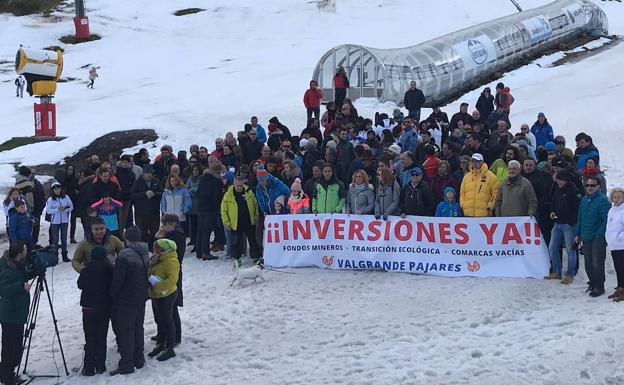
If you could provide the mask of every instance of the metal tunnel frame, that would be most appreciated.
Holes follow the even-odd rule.
[[[569,40],[573,40],[583,33],[599,36],[608,34],[608,20],[603,10],[589,0],[558,0],[547,5],[500,18],[448,34],[411,47],[392,49],[381,49],[349,44],[341,45],[331,49],[321,57],[312,75],[324,92],[323,103],[334,99],[333,77],[338,66],[343,65],[351,83],[346,96],[354,100],[361,97],[375,97],[382,102],[391,101],[402,106],[404,94],[409,87],[410,81],[415,80],[426,96],[425,106],[429,107],[443,103],[460,92],[468,90],[478,82],[487,78],[518,60],[537,55],[552,47]]]

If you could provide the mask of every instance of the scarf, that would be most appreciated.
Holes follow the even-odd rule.
[[[367,187],[367,185],[363,183],[361,184],[354,184],[355,189],[357,192],[361,192],[365,190]]]
[[[601,173],[600,169],[599,167],[595,167],[591,169],[588,169],[585,165],[582,169],[582,171],[586,178],[588,178],[597,174]]]

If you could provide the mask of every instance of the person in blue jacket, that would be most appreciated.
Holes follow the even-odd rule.
[[[256,173],[256,178],[258,182],[256,190],[256,198],[258,202],[260,212],[265,215],[275,214],[275,200],[280,196],[288,197],[290,194],[290,190],[283,182],[269,174],[262,165],[258,165]]]
[[[537,121],[533,124],[530,130],[534,135],[536,139],[536,143],[537,147],[544,147],[547,142],[554,142],[554,135],[552,127],[547,120],[544,113],[540,112],[538,115]]]
[[[416,149],[418,144],[421,140],[420,136],[417,130],[416,126],[411,124],[411,118],[409,117],[403,121],[404,129],[404,133],[400,136],[399,140],[399,144],[403,152],[408,151],[415,155]]]
[[[256,116],[252,116],[250,120],[250,121],[252,128],[256,131],[257,135],[257,139],[259,143],[265,144],[267,140],[267,136],[265,128],[258,124],[258,119]]]
[[[34,220],[29,212],[27,211],[26,202],[22,200],[16,200],[14,206],[14,208],[9,211],[9,239],[10,243],[21,241],[25,242],[29,251],[31,250],[33,245],[32,238],[32,229]]]
[[[447,186],[444,190],[444,198],[437,206],[435,214],[435,217],[462,217],[463,213],[459,204],[456,199],[456,192],[453,187]]]

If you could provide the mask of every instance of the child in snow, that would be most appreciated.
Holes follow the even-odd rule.
[[[18,188],[11,188],[8,193],[3,203],[3,207],[6,220],[7,231],[8,233],[9,215],[10,211],[15,208],[15,202],[18,200],[25,200]]]
[[[85,333],[84,360],[82,374],[86,376],[93,376],[96,372],[100,374],[107,370],[105,365],[107,346],[107,338],[112,300],[109,294],[113,275],[113,268],[107,259],[107,249],[97,244],[90,253],[91,260],[80,273],[77,284],[82,291],[80,303],[83,314],[83,328]]]
[[[285,199],[283,195],[279,195],[276,199],[274,203],[275,212],[272,214],[276,215],[283,214],[288,214],[288,211],[285,205],[284,201]]]
[[[97,214],[105,221],[106,227],[113,235],[119,237],[119,229],[118,216],[123,204],[109,196],[102,197],[103,198],[91,205],[91,208],[97,209]]]
[[[447,186],[444,190],[444,198],[438,205],[436,209],[435,216],[438,217],[462,217],[463,213],[459,204],[456,200],[456,193],[454,188]]]
[[[51,185],[51,194],[46,203],[46,214],[50,216],[50,229],[52,237],[52,244],[55,248],[56,252],[58,256],[59,241],[60,239],[62,258],[64,262],[71,262],[67,255],[67,231],[71,213],[74,207],[70,198],[62,190],[61,185],[58,181],[54,181]]]
[[[300,178],[296,178],[292,184],[291,189],[291,194],[289,198],[287,203],[288,211],[292,214],[310,214],[310,200],[308,196],[303,192]]]
[[[98,76],[97,71],[95,67],[91,67],[91,68],[89,71],[89,78],[90,82],[87,86],[87,88],[89,88],[93,89],[95,80]]]
[[[30,213],[27,211],[26,202],[22,199],[15,201],[14,208],[9,211],[9,229],[8,231],[10,244],[16,241],[25,241],[29,252],[32,248],[33,244],[32,239],[32,229],[34,220]]]

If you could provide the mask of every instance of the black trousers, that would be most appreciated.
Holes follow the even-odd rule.
[[[145,303],[136,306],[124,305],[114,305],[112,312],[112,321],[120,356],[118,367],[122,372],[131,372],[136,366],[141,367],[145,363],[144,352],[144,329]]]
[[[320,114],[320,108],[307,108],[307,121],[309,121],[314,114],[314,118],[320,122],[319,118]]]
[[[39,217],[33,214],[35,218],[35,222],[33,223],[32,230],[32,240],[34,244],[38,244],[39,243],[40,225],[40,214]]]
[[[164,344],[168,347],[173,347],[175,342],[176,334],[175,324],[173,319],[174,309],[176,307],[177,291],[164,298],[152,298],[152,307],[155,321],[157,325],[157,338],[158,336],[157,344]]]
[[[83,326],[85,338],[85,343],[84,368],[89,369],[99,369],[104,370],[106,361],[107,341],[107,337],[109,326],[110,314],[110,310],[90,309],[83,309]]]
[[[71,240],[75,239],[76,225],[77,216],[75,211],[72,211],[70,215],[70,240]]]
[[[24,332],[24,324],[12,324],[1,322],[2,334],[2,344],[0,368],[0,380],[6,385],[13,385],[15,381],[15,370],[21,361],[22,353],[22,347]]]
[[[335,102],[337,110],[338,112],[346,97],[346,88],[335,88]]]
[[[418,110],[408,110],[409,114],[409,118],[410,116],[414,121],[415,122],[420,123],[421,109],[416,109]]]
[[[200,256],[204,253],[206,254],[210,253],[210,238],[213,231],[216,233],[217,223],[217,212],[211,213],[201,213],[197,215],[198,219],[198,226],[196,244],[195,246],[198,256]],[[215,239],[216,241],[216,234]]]
[[[243,229],[237,229],[236,231],[232,231],[232,237],[231,235],[232,243],[231,247],[232,253],[232,258],[236,259],[241,258],[242,254],[243,246],[245,242],[245,237],[249,241],[251,258],[255,260],[260,258],[261,253],[260,248],[256,240],[256,230],[255,226],[248,225],[250,227]]]
[[[624,288],[624,250],[612,250],[611,253],[617,278],[617,287]]]
[[[190,214],[188,215],[190,227],[189,231],[190,233],[190,240],[195,246],[196,242],[197,236],[198,216],[195,214]]]
[[[158,213],[153,214],[141,215],[140,216],[138,212],[135,219],[137,225],[141,232],[141,242],[147,242],[151,252],[153,244],[155,239],[155,235],[158,231],[160,224],[160,219]]]

